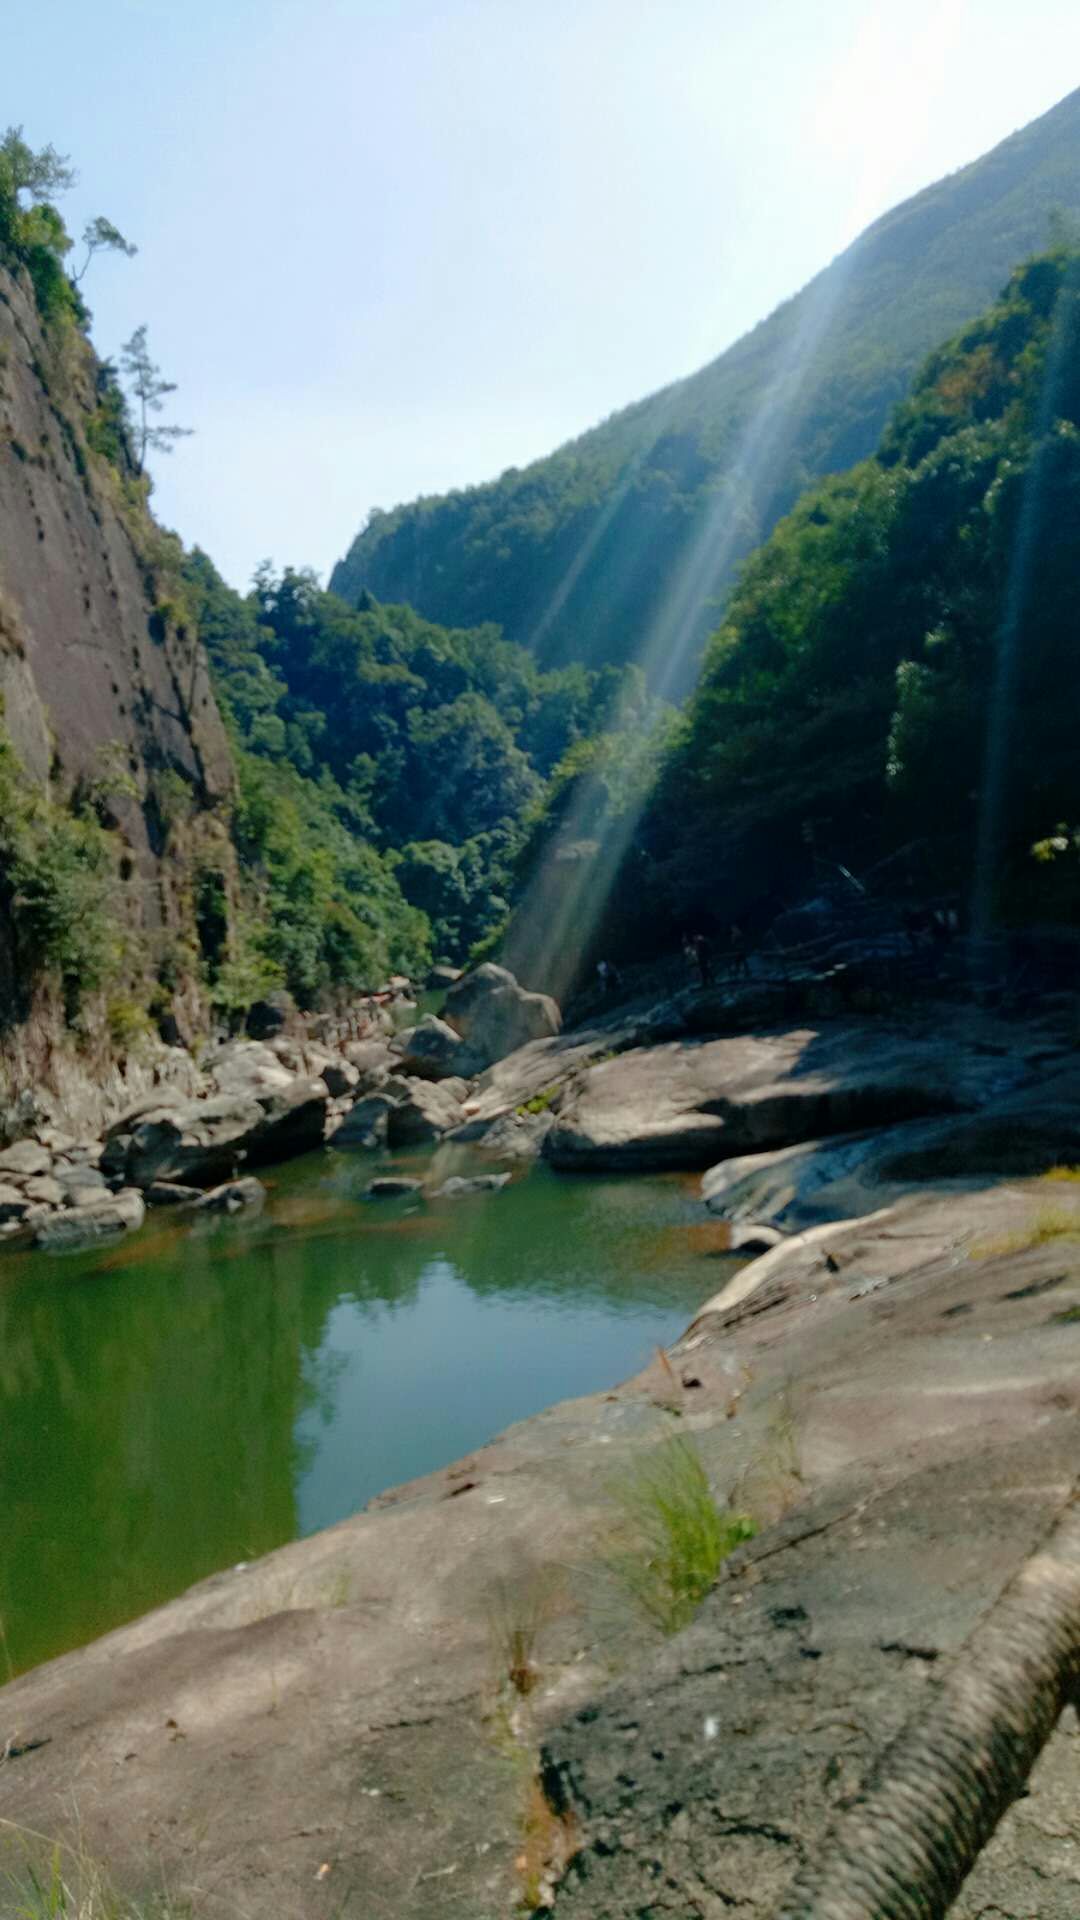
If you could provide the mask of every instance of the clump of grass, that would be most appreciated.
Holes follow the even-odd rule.
[[[491,1585],[487,1600],[488,1620],[500,1685],[506,1682],[521,1699],[529,1696],[540,1680],[539,1645],[544,1630],[558,1611],[563,1597],[562,1575],[558,1568],[529,1567],[511,1576],[498,1579]]]
[[[190,1909],[176,1904],[166,1892],[142,1900],[133,1900],[116,1892],[102,1866],[80,1845],[67,1847],[8,1821],[0,1820],[0,1838],[4,1847],[0,1863],[0,1912],[5,1920],[180,1920]]]
[[[1047,1182],[1065,1182],[1080,1183],[1080,1166],[1073,1166],[1061,1164],[1053,1166],[1041,1175],[1040,1179]]]
[[[681,1436],[669,1438],[629,1472],[613,1491],[623,1516],[619,1545],[609,1564],[619,1583],[657,1629],[672,1634],[688,1624],[715,1583],[723,1562],[740,1543],[754,1536],[755,1526],[748,1516],[719,1509],[694,1442]]]
[[[1018,1254],[1060,1239],[1080,1238],[1080,1213],[1064,1209],[1047,1208],[1040,1211],[1029,1228],[1007,1235],[977,1243],[971,1248],[970,1257],[974,1259],[989,1259]]]
[[[560,1090],[560,1085],[556,1084],[543,1090],[531,1099],[517,1107],[515,1111],[518,1116],[537,1116],[549,1110]]]

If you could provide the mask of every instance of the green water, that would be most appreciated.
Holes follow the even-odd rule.
[[[710,1252],[693,1181],[561,1178],[540,1165],[501,1193],[451,1201],[365,1202],[362,1191],[378,1168],[368,1155],[326,1152],[269,1173],[270,1201],[260,1217],[212,1222],[153,1215],[140,1234],[89,1255],[8,1255],[0,1260],[0,1596],[0,1678],[77,1645],[169,1598],[206,1574],[345,1517],[385,1487],[436,1468],[554,1400],[606,1387],[639,1368],[722,1281],[728,1263]],[[443,1149],[436,1164],[398,1157],[394,1167],[441,1176],[470,1168]]]

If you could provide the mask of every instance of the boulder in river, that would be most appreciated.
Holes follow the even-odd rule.
[[[387,1138],[391,1147],[420,1144],[439,1138],[457,1124],[461,1116],[460,1094],[444,1084],[416,1079],[392,1080],[386,1086],[395,1099],[387,1118]]]
[[[454,1176],[445,1181],[441,1187],[437,1189],[435,1198],[460,1198],[478,1194],[499,1191],[509,1184],[511,1177],[509,1171],[471,1176]]]
[[[416,1026],[399,1033],[397,1041],[401,1067],[404,1072],[434,1081],[460,1074],[459,1060],[465,1049],[460,1035],[447,1023],[433,1015],[426,1015]]]
[[[366,1188],[366,1197],[373,1200],[405,1197],[420,1193],[422,1189],[422,1182],[418,1179],[405,1176],[385,1176],[371,1181]]]
[[[142,1195],[133,1189],[128,1188],[92,1204],[48,1213],[35,1222],[33,1233],[34,1245],[45,1250],[68,1251],[90,1246],[116,1238],[141,1226],[145,1215],[145,1206]]]
[[[231,1215],[244,1211],[259,1211],[264,1204],[267,1190],[262,1182],[252,1176],[246,1176],[239,1179],[225,1183],[200,1196],[196,1203],[198,1210]]]
[[[372,1150],[384,1146],[387,1139],[388,1117],[395,1104],[393,1097],[379,1092],[367,1095],[355,1103],[332,1135],[333,1144],[337,1146],[357,1146]]]
[[[446,1022],[460,1034],[465,1044],[455,1070],[472,1077],[530,1042],[555,1036],[561,1029],[561,1013],[552,997],[527,991],[507,969],[487,962],[462,977],[447,993],[444,1011]]]
[[[180,1207],[193,1205],[203,1198],[202,1189],[177,1183],[160,1181],[152,1183],[145,1191],[144,1197],[148,1205],[158,1207]]]

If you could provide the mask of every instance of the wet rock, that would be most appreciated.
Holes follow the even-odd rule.
[[[332,1135],[333,1145],[338,1146],[357,1146],[371,1150],[384,1146],[387,1141],[388,1117],[395,1104],[392,1097],[381,1093],[375,1093],[366,1096],[354,1104]]]
[[[133,1189],[126,1189],[93,1204],[50,1213],[34,1224],[33,1239],[35,1245],[46,1250],[73,1250],[117,1238],[141,1225],[145,1217],[145,1205],[141,1194]]]
[[[203,1198],[202,1190],[196,1187],[163,1181],[153,1182],[146,1190],[144,1197],[148,1205],[155,1207],[181,1207],[195,1204]]]
[[[418,1179],[401,1176],[386,1176],[371,1181],[366,1189],[366,1197],[370,1199],[397,1198],[422,1192],[422,1182]]]
[[[17,1142],[0,1153],[0,1179],[9,1179],[14,1176],[32,1177],[49,1173],[52,1167],[52,1156],[48,1149],[35,1140],[25,1139]]]
[[[459,1074],[458,1062],[464,1051],[464,1044],[459,1034],[443,1020],[429,1014],[414,1027],[399,1034],[397,1042],[402,1069],[407,1073],[435,1081]]]
[[[245,1211],[258,1211],[264,1206],[267,1191],[262,1182],[250,1175],[225,1183],[198,1197],[196,1203],[197,1210],[232,1215]]]
[[[436,1192],[436,1198],[459,1198],[483,1193],[498,1192],[508,1185],[511,1179],[509,1171],[468,1177],[460,1176],[450,1177]]]

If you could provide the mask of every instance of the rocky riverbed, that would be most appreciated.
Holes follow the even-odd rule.
[[[680,1167],[702,1173],[702,1218],[767,1247],[644,1374],[610,1392],[555,1408],[327,1532],[215,1577],[153,1614],[0,1690],[0,1816],[49,1836],[73,1832],[125,1888],[162,1884],[197,1913],[494,1917],[549,1908],[570,1915],[773,1913],[799,1865],[901,1722],[928,1700],[976,1621],[1066,1497],[1079,1459],[1080,1185],[1064,1175],[1080,1156],[1073,1014],[1062,1006],[1014,1020],[942,1003],[883,1018],[807,1019],[709,1036],[692,998],[608,1015],[589,1030],[539,1035],[471,1077],[455,1073],[452,1041],[434,1079],[415,1072],[429,1042],[349,1041],[336,1053],[359,1077],[333,1094],[313,1055],[234,1048],[190,1109],[116,1117],[128,1193],[197,1169],[207,1183],[227,1172],[216,1103],[237,1100],[248,1125],[244,1154],[312,1099],[344,1128],[360,1112],[372,1133],[409,1128],[420,1087],[446,1095],[439,1133],[480,1141],[498,1161],[541,1150],[569,1173],[603,1165]],[[690,1438],[720,1503],[756,1522],[691,1626],[666,1639],[621,1577],[627,1486],[656,1449]],[[1080,1753],[1064,1722],[953,1910],[963,1918],[1073,1920],[1080,1907]],[[294,1102],[260,1076],[279,1071],[310,1090]]]

